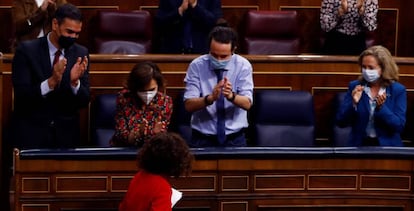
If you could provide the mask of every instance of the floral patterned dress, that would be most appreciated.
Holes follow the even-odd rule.
[[[115,133],[111,143],[112,146],[140,146],[145,141],[152,137],[155,134],[154,129],[156,122],[163,122],[166,131],[169,125],[173,108],[173,102],[171,97],[160,92],[159,91],[148,105],[141,101],[136,94],[132,94],[126,88],[119,93],[117,100],[117,106],[115,118],[116,125],[115,126]],[[131,132],[142,134],[144,134],[138,137],[132,142],[127,140]]]
[[[357,6],[357,0],[348,0],[348,11],[346,11],[344,15],[340,16],[338,11],[341,4],[341,0],[323,0],[322,2],[320,18],[320,24],[322,29],[327,32],[334,30],[347,35],[356,35],[365,30],[372,31],[376,29],[377,27],[378,0],[365,0],[364,4],[365,10],[362,15],[359,14]]]

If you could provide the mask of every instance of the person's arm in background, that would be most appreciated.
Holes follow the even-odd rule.
[[[47,8],[49,20],[50,22],[52,18],[53,18],[58,6],[68,3],[67,2],[66,0],[53,0],[53,1],[57,2],[53,4],[49,4]]]
[[[371,0],[369,1],[363,1],[359,9],[359,12],[361,16],[362,21],[362,25],[369,31],[374,31],[377,27],[377,22],[378,4],[378,0]]]
[[[328,0],[323,0],[322,2],[320,14],[320,24],[322,29],[326,32],[328,32],[335,28],[338,24],[340,19],[339,9],[339,5],[341,5],[341,0],[337,0],[338,4],[338,5],[335,3]]]
[[[29,33],[35,27],[39,27],[39,25],[43,25],[47,21],[48,12],[53,9],[56,10],[56,5],[55,0],[45,0],[39,8],[34,0],[30,8],[27,2],[23,0],[15,0],[12,4],[12,16],[15,27],[16,33],[18,35],[23,35]]]
[[[191,6],[193,11],[192,12],[192,19],[199,23],[205,26],[211,27],[214,26],[219,18],[222,18],[223,15],[221,7],[221,0],[214,0],[204,1],[209,5],[204,5],[200,3],[196,0],[189,0]]]
[[[174,24],[177,24],[181,22],[182,16],[179,11],[183,9],[179,9],[182,5],[183,1],[189,1],[187,0],[183,0],[178,2],[174,0],[160,0],[159,3],[158,11],[155,18],[157,22],[161,25],[166,26]]]
[[[15,0],[12,4],[12,15],[13,21],[17,35],[27,34],[30,31],[37,25],[41,24],[46,20],[47,14],[46,8],[44,9],[41,7],[38,8],[35,1],[33,1],[33,9],[30,11],[28,11],[27,3],[24,2],[26,1],[20,0]]]

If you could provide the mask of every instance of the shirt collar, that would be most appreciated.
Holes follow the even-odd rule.
[[[47,35],[47,39],[49,50],[49,55],[54,55],[57,50],[58,50],[53,44],[50,40],[50,35],[51,35],[50,31]],[[61,49],[62,54],[64,57],[65,53],[65,49]]]

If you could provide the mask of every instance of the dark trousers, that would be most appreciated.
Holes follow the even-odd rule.
[[[323,48],[323,52],[324,54],[333,55],[348,55],[357,56],[361,54],[366,48],[366,38],[365,33],[361,33],[357,35],[348,35],[335,31],[330,31],[332,32],[327,32],[325,36],[325,40]]]
[[[21,149],[44,148],[72,148],[80,146],[80,134],[79,117],[57,117],[53,120],[46,118],[27,118],[23,116],[18,116],[14,115],[12,122],[12,137],[11,135],[12,146]]]
[[[379,142],[378,138],[365,137],[362,142],[362,146],[379,146]]]
[[[191,140],[189,144],[190,147],[198,148],[205,147],[215,147],[219,146],[228,147],[242,147],[247,146],[245,136],[244,130],[243,129],[237,132],[226,136],[226,140],[224,144],[220,144],[217,139],[217,135],[207,135],[193,129],[192,132],[192,136]]]

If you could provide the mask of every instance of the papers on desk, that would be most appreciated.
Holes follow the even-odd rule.
[[[182,196],[182,192],[179,191],[173,188],[171,188],[172,190],[171,203],[172,201],[172,206],[173,208],[175,204],[180,200]]]

